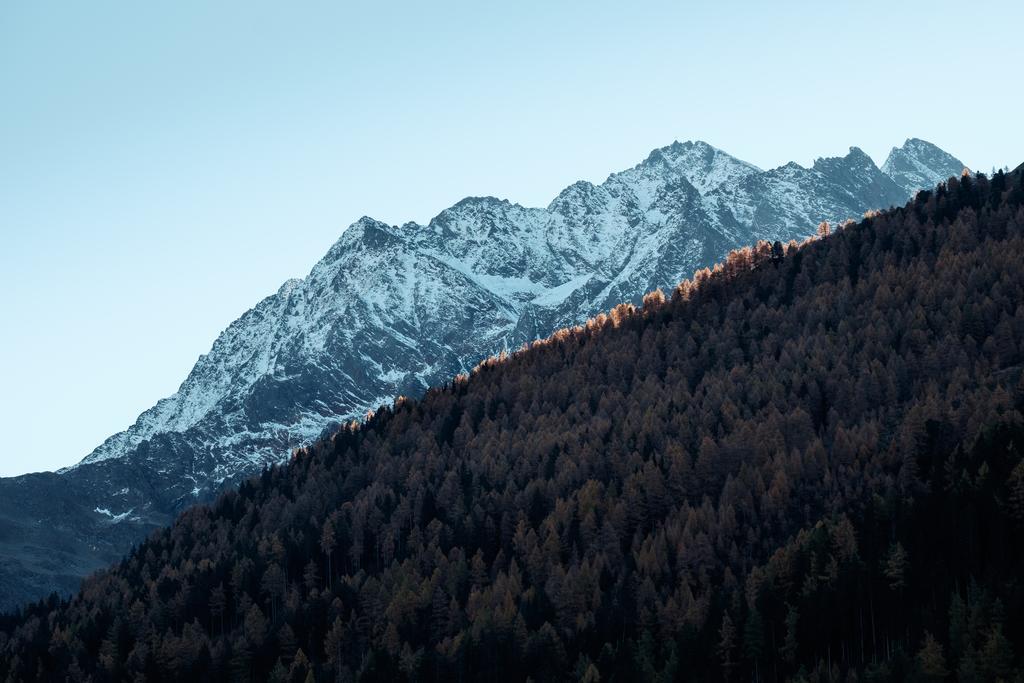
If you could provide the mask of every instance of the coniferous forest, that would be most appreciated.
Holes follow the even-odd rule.
[[[118,565],[89,578],[69,602],[54,598],[0,619],[0,679],[11,680],[532,681],[944,681],[1024,681],[1024,182],[1019,171],[954,178],[899,208],[830,229],[802,245],[758,243],[667,293],[649,293],[640,309],[626,305],[506,357],[495,358],[418,400],[402,400],[320,442],[151,536]]]

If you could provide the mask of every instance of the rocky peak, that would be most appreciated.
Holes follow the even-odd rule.
[[[674,142],[670,145],[653,151],[641,165],[649,167],[662,167],[666,173],[684,178],[703,196],[724,183],[732,183],[745,176],[757,173],[761,170],[753,165],[738,159],[703,141]]]
[[[922,188],[928,188],[953,176],[959,176],[965,166],[963,162],[931,143],[917,138],[910,138],[900,147],[893,147],[881,170],[888,176],[906,193],[912,193]]]

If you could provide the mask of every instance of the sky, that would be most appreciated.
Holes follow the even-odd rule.
[[[424,222],[465,195],[491,195],[543,207],[564,187],[581,178],[597,182],[674,140],[701,139],[764,168],[841,154],[857,144],[881,164],[890,148],[913,136],[932,141],[979,170],[1024,163],[1024,138],[1010,123],[1024,103],[1016,78],[1024,53],[1024,5],[1005,2],[552,2],[339,2],[187,1],[167,3],[14,1],[0,3],[0,438],[0,477],[70,466],[176,388],[226,325],[289,278],[304,276],[349,224],[366,214],[391,223]]]

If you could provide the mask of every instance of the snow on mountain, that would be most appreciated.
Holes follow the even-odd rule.
[[[683,143],[675,142],[667,147],[652,152],[645,164],[651,164],[652,159],[658,159],[668,167],[685,178],[700,194],[705,195],[721,185],[734,183],[745,177],[762,172],[756,166],[740,160],[702,141],[688,142]]]
[[[963,163],[951,155],[930,143],[916,138],[909,138],[902,147],[892,149],[881,170],[887,175],[906,193],[913,193],[922,188],[928,188],[953,176],[959,176],[964,167]]]
[[[819,158],[809,169],[792,162],[778,168],[744,177],[736,183],[719,186],[710,197],[727,217],[734,219],[746,242],[761,239],[787,241],[808,235],[808,228],[824,220],[835,222],[860,217],[866,208],[885,208],[905,201],[908,194],[883,173],[862,150],[853,146],[845,157]]]
[[[545,208],[530,208],[490,197],[470,197],[441,212],[426,225],[390,226],[365,216],[349,227],[305,278],[290,280],[230,325],[199,360],[175,394],[160,401],[78,463],[55,474],[0,480],[0,607],[58,589],[67,591],[84,571],[116,558],[151,526],[166,523],[178,510],[274,463],[338,423],[356,418],[399,395],[414,395],[471,368],[484,357],[579,322],[621,301],[637,301],[646,291],[671,285],[720,259],[731,248],[761,239],[784,240],[811,235],[820,220],[838,221],[901,202],[961,163],[927,143],[911,140],[891,154],[882,171],[857,147],[844,157],[820,159],[809,169],[792,163],[765,172],[703,142],[675,143],[655,151],[636,167],[611,175],[600,185],[580,181],[566,188]],[[47,553],[56,547],[67,556],[58,572]],[[32,538],[37,551],[26,555],[24,539]],[[49,532],[41,541],[37,530],[45,523]]]

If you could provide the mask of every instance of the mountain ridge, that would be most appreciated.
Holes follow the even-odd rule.
[[[206,505],[195,506],[149,537],[124,560],[86,580],[73,599],[41,601],[0,620],[0,673],[14,680],[80,678],[212,679],[469,680],[946,680],[1013,680],[1021,675],[1024,634],[1024,457],[1024,365],[1024,177],[999,174],[954,177],[899,208],[881,211],[795,246],[760,243],[729,252],[715,267],[636,307],[626,303],[511,354],[491,359],[415,399],[393,401],[360,423],[346,425]]]
[[[42,509],[31,519],[13,505],[0,504],[0,555],[9,561],[0,572],[0,606],[11,606],[39,592],[24,588],[24,576],[39,577],[17,540],[30,538],[43,518],[66,546],[92,548],[84,565],[100,566],[125,551],[127,541],[168,522],[177,511],[286,456],[293,449],[399,395],[415,395],[472,367],[482,358],[577,323],[624,300],[637,302],[645,292],[670,285],[721,258],[730,249],[762,239],[786,241],[810,235],[821,220],[839,221],[906,200],[907,193],[856,147],[845,156],[819,159],[809,168],[791,164],[763,171],[699,140],[657,148],[633,168],[610,174],[601,185],[581,181],[564,188],[545,208],[525,207],[505,199],[466,197],[423,224],[392,226],[365,216],[346,229],[306,277],[289,280],[226,328],[172,396],[160,400],[127,429],[112,436],[80,462],[46,478],[0,480],[0,493],[23,484],[41,499],[64,497],[72,520],[55,520]],[[938,176],[953,168],[940,150],[916,146],[903,156],[917,160],[918,175],[935,163],[948,164],[931,172]],[[75,582],[62,579],[52,586],[67,591]]]

